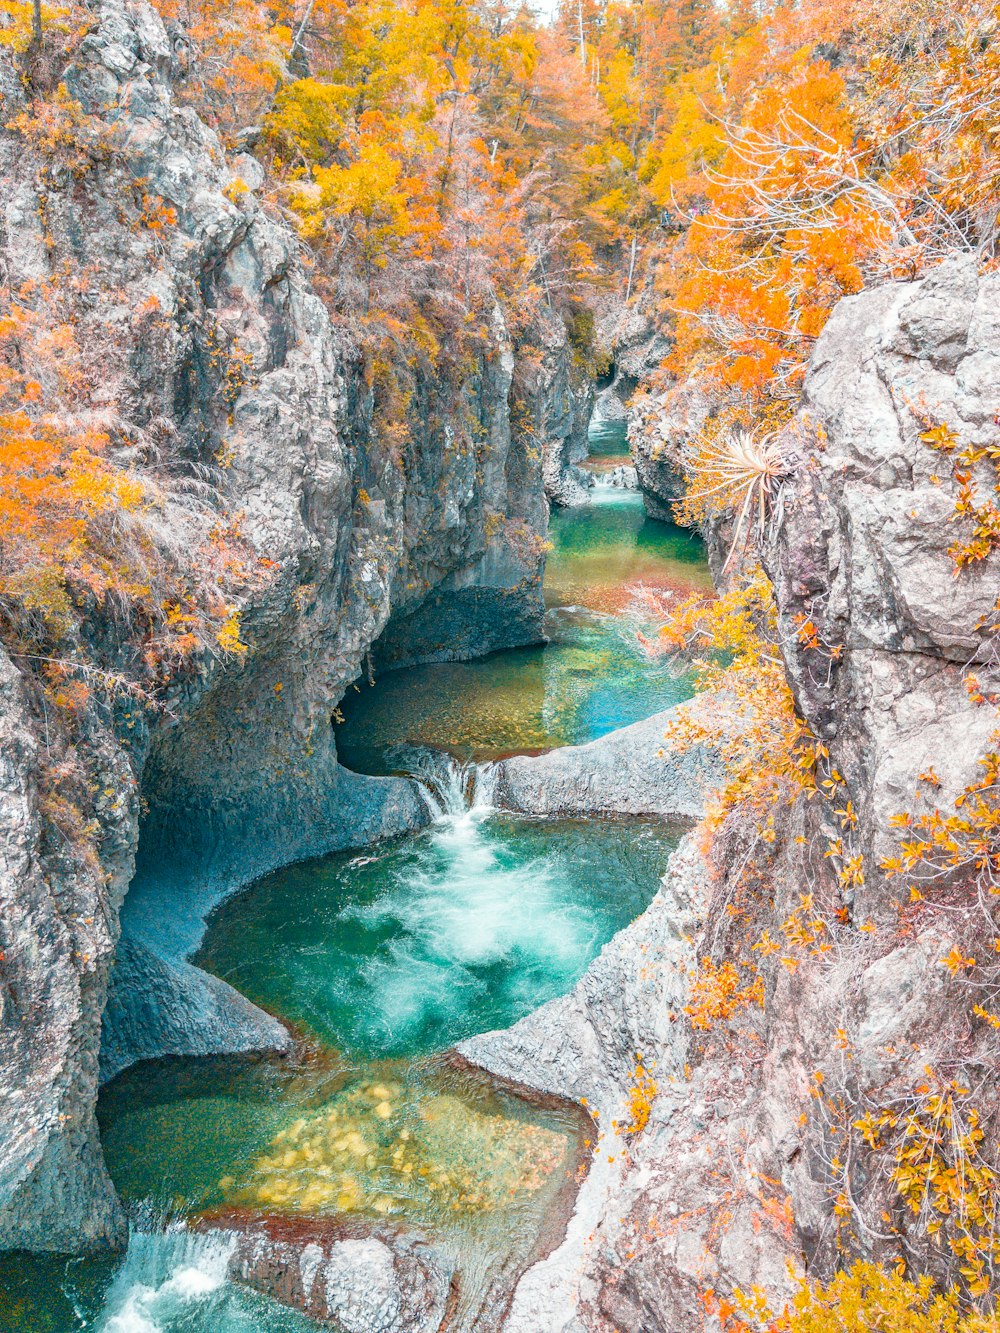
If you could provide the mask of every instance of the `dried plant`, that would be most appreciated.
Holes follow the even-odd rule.
[[[702,504],[710,500],[714,501],[713,507],[733,509],[737,515],[733,538],[724,568],[728,569],[744,531],[748,540],[752,532],[758,542],[764,539],[768,518],[775,519],[780,515],[784,486],[790,475],[789,463],[781,447],[778,433],[769,433],[757,438],[750,432],[741,428],[735,429],[701,446],[691,470],[695,483],[689,492],[689,499]]]

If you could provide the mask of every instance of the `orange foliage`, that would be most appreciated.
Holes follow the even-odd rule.
[[[140,569],[123,573],[110,555],[110,525],[124,522],[142,506],[143,484],[107,457],[108,437],[86,407],[86,391],[80,355],[71,323],[51,319],[57,302],[50,289],[34,309],[14,299],[0,318],[0,594],[10,615],[15,604],[39,615],[56,631],[67,629],[71,608],[70,585],[102,599],[112,590],[139,591]]]
[[[710,1030],[715,1023],[727,1021],[740,1010],[749,1007],[763,1007],[764,999],[763,979],[752,969],[743,969],[749,972],[749,979],[745,978],[739,968],[730,962],[715,963],[709,958],[703,958],[690,984],[689,1003],[683,1007],[694,1029]]]
[[[264,5],[255,0],[152,0],[165,20],[182,28],[185,40],[180,52],[185,66],[185,78],[179,89],[181,98],[195,104],[200,113],[232,144],[239,131],[259,123],[287,74],[293,36],[291,5]]]
[[[696,654],[693,664],[698,688],[717,692],[712,711],[696,710],[675,720],[666,736],[667,752],[682,753],[694,745],[709,745],[719,754],[724,772],[722,787],[715,794],[709,824],[716,827],[730,808],[748,802],[758,812],[765,841],[775,838],[768,810],[790,793],[814,788],[816,760],[827,756],[797,713],[778,649],[777,615],[769,582],[759,568],[739,580],[732,589],[714,600],[695,597],[675,609],[660,633],[665,650]]]

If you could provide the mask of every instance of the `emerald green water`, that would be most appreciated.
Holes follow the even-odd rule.
[[[627,423],[622,420],[609,420],[598,422],[592,422],[588,433],[588,463],[610,456],[626,458],[630,455],[627,439]]]
[[[486,806],[444,813],[426,832],[359,855],[341,854],[282,870],[222,906],[212,917],[196,963],[223,978],[260,1005],[292,1021],[313,1038],[362,1058],[425,1055],[479,1032],[506,1025],[573,985],[604,942],[645,908],[677,838],[673,828],[646,822],[537,820],[495,814]]]
[[[673,829],[643,821],[532,820],[493,811],[485,777],[470,802],[471,761],[587,740],[688,697],[689,683],[646,656],[640,635],[656,628],[656,605],[710,587],[700,545],[685,532],[646,519],[638,495],[596,486],[592,506],[553,514],[546,582],[548,644],[479,661],[393,672],[353,695],[337,740],[349,765],[377,773],[414,765],[414,747],[439,751],[427,797],[437,816],[425,832],[357,854],[339,854],[276,872],[216,909],[195,960],[288,1022],[300,1039],[291,1057],[171,1059],[134,1067],[103,1090],[98,1109],[105,1158],[134,1226],[123,1261],[0,1257],[0,1331],[16,1333],[307,1333],[316,1323],[228,1280],[234,1229],[262,1220],[294,1226],[303,1241],[331,1218],[357,1236],[404,1228],[430,1238],[454,1256],[460,1276],[454,1329],[494,1329],[519,1273],[557,1234],[579,1169],[583,1129],[579,1109],[535,1103],[456,1063],[446,1049],[471,1033],[505,1025],[571,987],[606,940],[647,906],[677,835]],[[623,431],[617,424],[594,442],[595,468],[623,460]]]
[[[372,688],[360,681],[341,706],[345,720],[336,733],[342,762],[358,771],[381,774],[400,768],[398,747],[428,746],[480,762],[519,752],[532,752],[589,741],[691,697],[691,681],[664,658],[648,655],[639,635],[654,636],[659,622],[655,606],[711,589],[701,541],[685,530],[646,518],[639,493],[595,487],[593,505],[552,513],[545,583],[547,645],[498,653],[467,663],[442,663],[385,673]]]
[[[588,443],[589,447],[588,466],[598,474],[631,461],[627,437],[627,423],[623,421],[606,421],[591,424]]]

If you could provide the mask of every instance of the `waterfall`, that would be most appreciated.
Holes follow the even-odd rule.
[[[470,761],[461,761],[444,752],[431,749],[413,750],[408,756],[407,771],[418,784],[428,810],[435,822],[472,812],[483,814],[489,811],[495,784],[495,764],[479,765]]]
[[[96,1326],[100,1333],[165,1333],[179,1327],[222,1333],[228,1324],[224,1310],[230,1290],[227,1279],[229,1265],[236,1246],[236,1236],[220,1232],[193,1232],[178,1223],[161,1230],[133,1229],[124,1262],[114,1278]]]

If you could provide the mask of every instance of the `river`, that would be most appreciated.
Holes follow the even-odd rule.
[[[475,661],[402,669],[350,691],[337,739],[343,762],[364,772],[416,772],[434,817],[425,831],[360,853],[340,853],[273,873],[215,910],[195,960],[289,1023],[299,1040],[292,1057],[157,1060],[128,1070],[102,1091],[98,1112],[108,1167],[133,1220],[133,1236],[124,1260],[0,1260],[0,1328],[35,1333],[238,1333],[292,1333],[317,1324],[227,1280],[233,1239],[210,1226],[267,1216],[293,1220],[304,1236],[315,1219],[346,1219],[356,1234],[388,1225],[434,1240],[457,1266],[460,1297],[453,1327],[490,1328],[523,1267],[557,1241],[585,1150],[586,1122],[579,1108],[525,1098],[458,1062],[448,1051],[462,1037],[508,1024],[572,986],[605,942],[648,905],[679,831],[654,821],[535,819],[499,813],[490,804],[489,763],[498,757],[588,741],[688,697],[691,682],[648,655],[643,645],[666,601],[711,587],[702,549],[690,534],[645,518],[640,495],[605,484],[611,468],[624,460],[621,429],[594,432],[592,504],[552,515],[545,585],[547,643]]]

